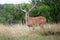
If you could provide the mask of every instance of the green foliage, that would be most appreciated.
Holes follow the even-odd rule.
[[[23,17],[24,19],[24,12],[20,11],[22,12],[16,12],[16,8],[19,7],[12,4],[5,4],[4,7],[4,9],[1,9],[0,12],[0,17],[1,15],[0,19],[0,23],[4,23],[2,22],[6,23],[4,22],[9,23],[18,23]]]
[[[60,0],[42,0],[42,4],[43,2],[44,4],[49,6],[51,8],[50,13],[51,17],[53,18],[54,22],[59,22],[59,18],[60,19],[58,16],[60,16],[59,13],[60,15],[60,7],[59,3],[60,5]]]
[[[49,17],[50,18],[49,20],[52,22],[59,22],[60,20],[59,19],[60,19],[59,17],[60,17],[59,13],[60,14],[60,5],[59,4],[60,4],[60,0],[33,0],[36,1],[37,7],[41,6],[40,8],[42,9],[40,9],[42,12],[47,12],[47,10],[50,10],[48,12],[49,13],[50,17]],[[47,7],[49,7],[48,9]],[[44,14],[45,15],[46,13]],[[48,6],[46,7],[46,6]],[[43,6],[42,6],[43,5]],[[43,14],[43,13],[42,14]],[[48,17],[48,16],[47,16]],[[59,17],[58,16],[59,16]],[[51,19],[51,20],[50,20]]]
[[[0,23],[5,23],[6,19],[4,17],[0,17]]]
[[[20,10],[19,12],[16,12],[16,8],[21,7],[26,10],[30,9],[32,6],[32,4],[36,3],[36,7],[33,9],[32,9],[30,13],[29,13],[31,17],[43,16],[46,17],[48,22],[60,22],[60,7],[59,3],[60,5],[60,0],[31,0],[31,3],[29,4],[24,4],[26,3],[20,4],[5,4],[4,3],[3,8],[0,9],[0,23],[22,23],[22,20],[25,20],[25,16],[24,12]]]
[[[32,7],[31,6],[33,5],[24,3],[17,6],[24,8],[22,9],[29,10],[27,9]]]

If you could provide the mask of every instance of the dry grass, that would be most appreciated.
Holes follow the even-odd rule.
[[[54,32],[60,32],[60,24],[47,24],[46,23],[45,28],[47,32],[48,30]]]
[[[34,37],[32,36],[36,37],[40,36],[34,32],[32,34],[28,33],[30,32],[28,27],[26,27],[26,25],[15,24],[13,25],[6,25],[0,24],[0,36],[5,36],[3,35],[10,37],[18,37],[25,36]],[[49,30],[55,32],[60,32],[60,25],[58,24],[47,24],[45,25],[44,26],[45,30],[48,31]],[[37,28],[37,30],[41,31],[40,30],[40,28],[38,28],[40,27],[35,27],[35,31],[36,29]]]
[[[15,37],[23,36],[24,34],[24,36],[27,35],[28,35],[28,27],[27,29],[26,25],[22,25],[24,26],[18,24],[12,25],[4,25],[0,24],[0,33],[1,35],[5,35]]]

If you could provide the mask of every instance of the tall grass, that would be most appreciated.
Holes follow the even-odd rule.
[[[36,31],[32,32],[29,30],[28,29],[30,28],[26,27],[26,25],[15,24],[13,25],[6,25],[0,24],[0,40],[60,40],[60,35],[56,35],[56,34],[60,34],[60,25],[58,24],[48,24],[44,25],[44,27],[46,31],[46,33],[50,34],[48,36],[40,35],[42,34],[46,34],[40,29],[42,28],[36,27],[35,26],[35,30]]]

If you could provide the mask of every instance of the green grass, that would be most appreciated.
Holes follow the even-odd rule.
[[[16,38],[12,37],[14,38],[8,37],[0,37],[0,40],[60,40],[60,36],[51,35],[49,36],[40,36],[35,38],[26,36],[18,37],[20,38]]]
[[[60,36],[40,36],[36,38],[28,37],[21,37],[17,39],[19,40],[60,40]]]

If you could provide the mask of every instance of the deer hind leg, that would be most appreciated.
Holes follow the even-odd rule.
[[[49,34],[44,27],[44,24],[41,24],[40,27],[45,35],[49,35]]]
[[[46,32],[43,24],[41,24],[39,25],[43,32],[45,33]]]
[[[33,25],[32,28],[32,32],[34,32],[35,27]]]

